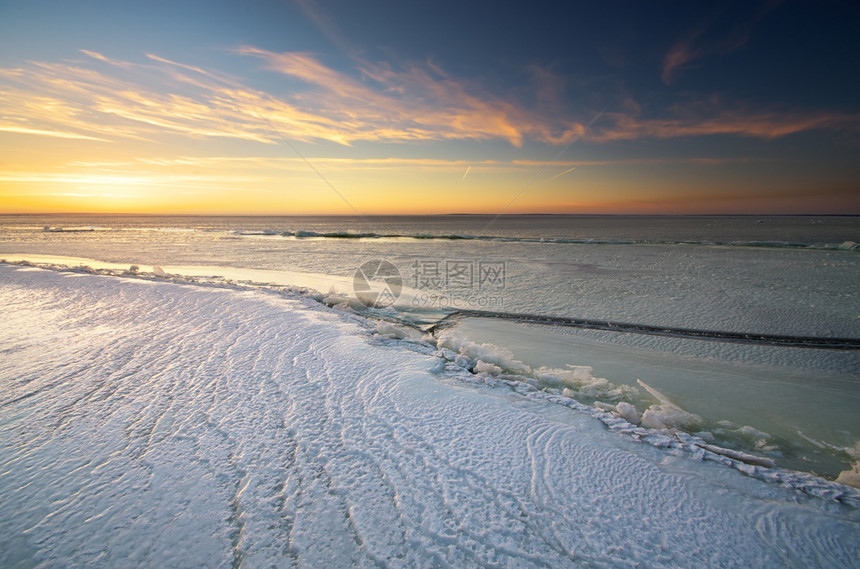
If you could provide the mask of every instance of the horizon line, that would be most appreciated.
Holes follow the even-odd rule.
[[[87,216],[158,217],[345,217],[417,217],[476,216],[495,217],[551,216],[609,217],[860,217],[860,212],[854,213],[691,213],[592,213],[546,212],[512,213],[498,214],[494,213],[460,212],[438,213],[370,213],[361,215],[340,213],[184,213],[180,212],[166,213],[144,212],[0,212],[0,216]]]

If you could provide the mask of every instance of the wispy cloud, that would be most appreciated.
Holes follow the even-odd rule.
[[[724,55],[737,51],[748,43],[754,27],[762,18],[779,4],[783,0],[765,0],[759,4],[743,2],[740,8],[745,12],[738,17],[727,12],[725,8],[712,12],[708,17],[685,32],[682,37],[673,44],[664,57],[662,67],[662,78],[665,84],[672,83],[680,71],[691,66],[695,60],[714,55]]]
[[[660,118],[643,117],[637,105],[606,113],[591,127],[577,118],[577,109],[563,108],[557,85],[546,71],[540,71],[542,94],[539,104],[529,107],[511,95],[495,94],[473,81],[453,77],[433,63],[397,67],[384,63],[359,63],[352,75],[332,68],[309,53],[275,53],[248,46],[233,50],[237,56],[257,59],[289,83],[281,96],[246,85],[242,78],[148,54],[143,62],[128,62],[85,50],[83,59],[58,63],[32,62],[17,68],[0,69],[0,132],[96,142],[130,139],[161,142],[172,136],[200,139],[221,139],[270,144],[282,142],[270,125],[288,139],[310,142],[327,141],[348,146],[360,142],[394,143],[457,140],[504,140],[517,147],[528,140],[551,145],[568,144],[575,139],[597,142],[651,138],[673,138],[720,134],[770,139],[813,129],[860,130],[859,116],[838,113],[744,109],[725,109],[718,105],[693,105],[664,109]]]
[[[110,161],[73,161],[47,168],[11,170],[0,171],[0,183],[15,184],[48,184],[52,186],[92,187],[97,186],[130,187],[141,186],[164,187],[253,187],[282,181],[285,175],[307,175],[307,167],[301,158],[249,156],[216,156],[201,156],[152,157]],[[543,182],[558,178],[580,167],[636,167],[667,164],[690,164],[704,166],[719,166],[727,163],[748,162],[748,158],[725,159],[705,158],[636,159],[562,161],[520,160],[494,160],[474,161],[418,158],[348,158],[314,157],[312,162],[327,173],[376,172],[380,173],[401,172],[412,173],[419,172],[440,173],[445,172],[461,174],[461,182],[476,168],[486,175],[524,173],[554,167],[565,169]]]
[[[22,68],[0,70],[0,128],[8,132],[25,132],[50,136],[73,136],[81,139],[116,140],[126,138],[149,140],[159,139],[166,135],[177,135],[195,138],[225,138],[275,144],[275,140],[268,128],[253,112],[261,110],[292,126],[294,137],[307,140],[339,138],[336,125],[324,117],[306,113],[262,91],[245,86],[228,76],[148,55],[149,63],[131,63],[92,52],[83,52],[95,65],[86,61],[71,63],[34,63]]]
[[[476,140],[503,139],[519,147],[526,138],[556,144],[570,141],[583,133],[584,127],[578,122],[524,108],[515,101],[502,98],[464,80],[452,78],[433,63],[395,68],[387,64],[358,63],[361,80],[332,69],[306,53],[275,53],[251,47],[243,47],[236,50],[239,54],[262,58],[270,69],[306,83],[312,87],[313,98],[303,94],[300,100],[306,104],[313,100],[314,111],[325,117],[337,119],[345,138],[367,139],[416,140],[467,139]]]
[[[607,113],[604,122],[589,135],[590,141],[605,142],[651,138],[672,138],[723,135],[773,139],[801,132],[816,130],[860,131],[860,115],[847,113],[792,110],[782,112],[750,109],[725,109],[717,107],[708,110],[702,109],[693,110],[677,107],[670,118],[651,119],[620,113]]]
[[[483,171],[498,171],[512,168],[521,169],[551,167],[566,168],[558,177],[578,167],[599,166],[639,166],[653,164],[676,164],[719,165],[753,161],[748,157],[726,158],[700,157],[648,158],[604,160],[491,160],[475,161],[426,158],[342,158],[313,156],[313,162],[327,169],[411,169],[428,168],[468,173],[477,168]],[[142,158],[126,161],[103,162],[99,161],[76,161],[66,164],[65,168],[84,172],[135,169],[149,169],[153,166],[168,168],[204,168],[208,170],[224,168],[234,172],[244,169],[305,170],[306,166],[300,158],[248,156],[178,156]]]
[[[262,115],[289,139],[308,141],[323,140],[349,146],[358,141],[385,142],[409,142],[451,140],[505,140],[518,147],[527,139],[554,144],[565,143],[583,134],[585,128],[575,120],[539,110],[529,110],[512,98],[496,96],[475,83],[450,77],[435,64],[416,65],[395,69],[387,64],[365,64],[352,76],[327,66],[309,53],[276,53],[245,46],[234,50],[235,54],[260,59],[270,69],[300,84],[291,84],[286,95],[278,96],[246,85],[236,77],[148,54],[146,64],[119,60],[91,51],[82,51],[83,61],[55,63],[33,62],[24,67],[0,70],[0,126],[4,131],[97,140],[124,138],[152,140],[166,134],[203,138],[228,138],[266,143],[280,142],[258,116]]]
[[[7,193],[2,195],[9,197],[24,197],[28,198],[39,197],[71,197],[94,198],[140,198],[141,196],[134,194],[100,193],[61,192],[31,192],[27,193]]]
[[[106,141],[105,139],[72,132],[68,132],[53,130],[44,130],[11,125],[0,125],[0,131],[23,134],[54,137],[59,138],[85,140],[91,140]]]

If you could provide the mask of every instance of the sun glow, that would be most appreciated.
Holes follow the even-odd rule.
[[[821,189],[821,174],[800,161],[713,150],[690,143],[722,137],[766,143],[814,131],[835,131],[848,136],[860,129],[860,115],[840,111],[731,107],[716,97],[694,103],[680,102],[650,117],[631,97],[620,108],[598,111],[560,110],[558,98],[563,81],[545,69],[538,73],[537,104],[517,93],[490,90],[477,81],[453,75],[436,63],[353,61],[353,68],[336,68],[318,54],[293,51],[276,52],[246,45],[226,50],[224,58],[265,77],[263,82],[146,52],[135,62],[81,49],[74,60],[24,62],[18,67],[0,68],[0,212],[47,211],[328,214],[379,213],[545,213],[768,212],[785,210],[806,213],[860,211],[860,200],[842,171],[829,188]],[[666,77],[674,79],[684,66],[668,60]],[[651,155],[648,146],[663,145],[668,151]]]

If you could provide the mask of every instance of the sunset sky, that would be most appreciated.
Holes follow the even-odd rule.
[[[596,213],[860,213],[860,5],[856,2],[730,2],[640,1],[572,2],[283,0],[235,2],[0,1],[0,213],[95,212],[232,214]]]

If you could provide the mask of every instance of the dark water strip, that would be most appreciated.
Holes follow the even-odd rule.
[[[458,310],[449,314],[425,330],[431,333],[456,325],[463,318],[490,318],[532,324],[569,327],[607,331],[690,339],[759,345],[839,350],[860,350],[860,338],[846,338],[780,335],[718,331],[702,330],[657,326],[555,316],[473,310]]]
[[[680,245],[749,247],[799,249],[860,251],[860,245],[851,241],[835,243],[771,240],[710,240],[628,239],[553,237],[534,237],[494,235],[478,235],[458,233],[450,234],[353,232],[344,231],[324,232],[305,230],[287,231],[265,230],[234,230],[233,234],[238,236],[275,237],[279,236],[300,239],[308,238],[327,239],[402,239],[456,241],[485,241],[511,243],[544,244],[616,245]],[[46,228],[46,231],[61,231],[62,229]]]

